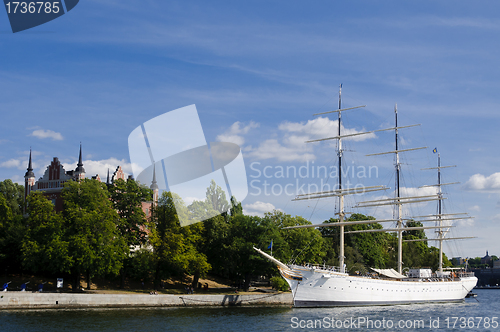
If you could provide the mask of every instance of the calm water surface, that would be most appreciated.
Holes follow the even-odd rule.
[[[311,309],[280,307],[178,308],[124,309],[37,310],[0,311],[0,332],[38,331],[104,331],[108,332],[121,331],[278,331],[323,331],[327,330],[346,331],[364,330],[373,331],[500,331],[500,325],[495,324],[493,317],[500,317],[500,290],[476,290],[477,299],[466,299],[464,303],[446,304],[428,304],[393,306],[348,308],[315,308]]]

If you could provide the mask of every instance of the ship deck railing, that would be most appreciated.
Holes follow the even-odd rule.
[[[461,278],[474,276],[474,272],[457,271],[452,274],[445,276],[439,276],[434,273],[433,272],[432,277],[424,277],[416,278],[408,277],[401,280],[408,281],[421,281],[425,282],[434,281],[457,281]],[[316,264],[304,263],[306,264],[299,265],[291,264],[297,267],[302,268],[320,270],[328,272],[336,272],[340,273],[340,267],[336,266],[330,266],[325,264],[321,265],[320,264]],[[390,280],[392,278],[387,278],[376,273],[356,273],[351,275],[360,277],[376,279],[386,279]]]
[[[316,264],[312,264],[306,263],[307,264],[299,265],[295,265],[295,266],[303,268],[311,269],[328,271],[333,272],[340,272],[340,267],[336,266],[331,266],[323,264],[323,265]]]

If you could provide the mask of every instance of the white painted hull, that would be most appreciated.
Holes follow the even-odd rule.
[[[451,302],[462,301],[470,290],[475,287],[478,279],[474,276],[467,276],[451,281],[437,280],[433,281],[425,280],[402,280],[380,279],[368,277],[355,276],[319,269],[315,269],[297,266],[292,266],[292,274],[302,278],[294,277],[280,268],[281,274],[289,284],[293,294],[294,306],[299,307],[350,306],[379,305],[388,305],[433,302]]]

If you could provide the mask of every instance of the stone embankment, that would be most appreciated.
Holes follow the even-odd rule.
[[[135,294],[83,294],[61,293],[42,293],[20,292],[0,292],[0,310],[4,309],[51,308],[74,308],[145,307],[177,307],[212,306],[261,306],[284,305],[293,305],[292,293],[283,293],[240,295],[239,294],[225,295],[157,295]]]

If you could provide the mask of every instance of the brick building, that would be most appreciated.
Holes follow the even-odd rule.
[[[79,159],[75,170],[66,171],[57,157],[54,157],[51,163],[47,168],[42,176],[36,181],[32,166],[32,155],[30,151],[29,161],[27,171],[25,174],[25,200],[30,193],[36,191],[41,191],[54,205],[55,210],[59,212],[63,210],[63,201],[61,195],[62,190],[66,181],[77,181],[85,178],[86,173],[83,166],[82,155],[82,147],[80,144]],[[150,187],[153,191],[153,201],[145,202],[142,205],[145,213],[149,218],[152,202],[157,202],[159,191],[156,179],[156,175],[153,171],[153,176],[152,183]],[[116,180],[120,179],[127,181],[125,174],[120,166],[118,166],[110,179],[109,170],[106,185],[111,186]],[[100,181],[99,174],[91,178]]]

